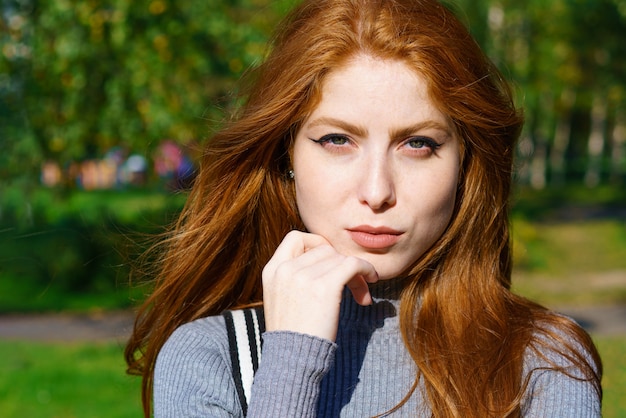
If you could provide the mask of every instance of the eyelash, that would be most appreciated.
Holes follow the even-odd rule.
[[[421,142],[428,147],[433,151],[435,151],[440,148],[442,144],[435,141],[431,138],[422,136],[418,136],[410,138],[404,143],[408,144],[412,142]]]
[[[309,138],[312,139],[310,140],[318,144],[323,145],[329,143],[334,139],[337,138],[345,141],[344,143],[350,141],[348,137],[344,135],[336,134],[327,134],[318,139]],[[336,145],[344,145],[342,144],[333,144]]]
[[[331,133],[323,136],[318,139],[309,138],[310,140],[322,146],[329,143],[333,145],[340,146],[350,141],[349,137],[345,135]],[[442,144],[437,142],[431,138],[423,136],[417,136],[413,137],[410,137],[403,143],[407,145],[413,142],[420,142],[427,147],[431,149],[433,152],[440,148]],[[339,139],[343,141],[341,144],[331,142],[335,139]],[[409,147],[415,149],[420,149],[424,147],[422,146],[418,147]]]

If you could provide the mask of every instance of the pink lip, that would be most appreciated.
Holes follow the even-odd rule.
[[[384,249],[390,247],[399,241],[402,232],[386,227],[374,227],[366,225],[363,225],[347,229],[353,241],[360,246],[369,249]]]

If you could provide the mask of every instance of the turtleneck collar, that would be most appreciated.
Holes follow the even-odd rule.
[[[345,287],[340,310],[340,323],[342,327],[355,327],[372,331],[377,328],[398,326],[398,316],[400,305],[400,296],[405,283],[405,279],[392,279],[378,282],[369,286],[373,301],[373,304],[369,306],[362,306],[356,303],[349,289]]]

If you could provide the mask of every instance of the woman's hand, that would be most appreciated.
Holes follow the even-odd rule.
[[[285,237],[264,269],[262,273],[266,327],[267,331],[285,330],[308,334],[334,341],[336,337],[340,304],[344,287],[348,286],[357,303],[368,306],[372,302],[367,283],[375,283],[379,278],[373,266],[363,259],[341,255],[321,236],[292,230]]]

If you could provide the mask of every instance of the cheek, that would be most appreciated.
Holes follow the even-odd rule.
[[[422,207],[425,211],[422,215],[427,214],[430,219],[430,229],[431,239],[438,239],[448,225],[454,212],[457,190],[457,185],[456,176],[445,176],[440,179],[445,180],[430,184],[428,192],[423,195]],[[416,207],[420,204],[415,201]]]
[[[451,182],[440,189],[443,193],[439,196],[439,200],[438,204],[439,208],[438,210],[441,215],[441,220],[446,228],[453,214],[456,201],[457,186],[457,182]]]
[[[341,213],[345,213],[347,203],[350,199],[349,187],[345,181],[337,181],[338,177],[325,171],[320,172],[319,168],[308,167],[306,171],[296,172],[294,177],[296,203],[300,218],[306,229],[309,232],[327,236],[337,223]]]
[[[457,158],[455,159],[454,164],[450,164],[438,177],[441,181],[437,184],[437,188],[439,191],[439,200],[441,208],[448,218],[451,216],[456,202],[457,193],[459,181],[460,159],[457,152],[456,154]]]
[[[452,182],[452,181],[444,186],[442,189],[443,192],[440,198],[440,203],[442,210],[446,213],[449,218],[454,208],[456,200],[457,188],[457,182]]]
[[[328,164],[309,144],[298,137],[294,149],[293,162],[295,194],[297,208],[301,219],[307,229],[312,232],[317,229],[314,224],[320,225],[321,219],[328,219],[328,213],[337,207],[336,188],[341,185],[340,174],[333,172],[333,166]]]
[[[318,222],[317,218],[321,218],[326,211],[325,204],[328,204],[328,199],[325,195],[324,191],[319,182],[305,175],[305,171],[301,170],[295,173],[295,186],[296,202],[300,217],[307,230],[311,232],[316,230],[315,226]]]

